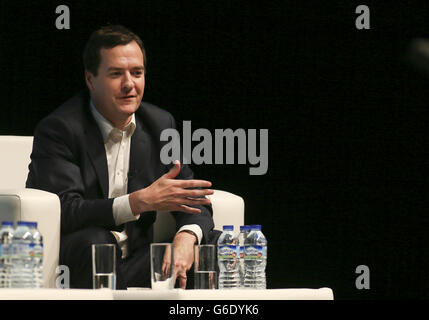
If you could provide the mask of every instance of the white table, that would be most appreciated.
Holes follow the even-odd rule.
[[[180,289],[166,290],[153,290],[145,288],[131,288],[128,290],[115,290],[103,289],[99,290],[83,289],[0,289],[0,300],[334,300],[333,292],[330,288],[310,289],[280,289],[258,290],[244,290],[240,289],[232,290],[184,290]]]
[[[77,289],[51,289],[46,288],[42,289],[0,289],[0,300],[112,300],[113,298],[112,290],[106,289],[97,290]]]

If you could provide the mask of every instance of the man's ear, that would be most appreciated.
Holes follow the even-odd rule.
[[[92,91],[94,90],[93,80],[94,76],[90,71],[86,70],[85,71],[85,80],[89,90]]]

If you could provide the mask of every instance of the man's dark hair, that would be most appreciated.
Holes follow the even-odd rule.
[[[83,54],[83,60],[85,69],[92,73],[95,76],[97,76],[98,70],[100,64],[101,58],[100,52],[101,48],[110,49],[119,45],[125,45],[133,41],[137,43],[142,50],[144,67],[146,71],[146,55],[142,40],[137,35],[121,25],[109,25],[100,28],[92,33],[85,47]]]

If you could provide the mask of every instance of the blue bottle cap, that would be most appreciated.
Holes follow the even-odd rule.
[[[249,231],[250,230],[250,226],[246,225],[242,225],[244,226],[240,226],[240,231]]]
[[[256,230],[260,231],[261,229],[261,225],[251,225],[251,230]]]
[[[37,228],[37,222],[28,222],[28,226],[32,228]]]
[[[26,221],[18,221],[17,224],[19,226],[27,226],[28,224],[28,222]]]
[[[223,228],[224,231],[233,231],[234,228],[233,225],[224,225]]]
[[[4,226],[13,226],[13,222],[11,221],[3,221],[2,224]]]

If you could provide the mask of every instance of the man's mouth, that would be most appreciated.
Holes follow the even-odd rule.
[[[131,95],[125,95],[127,96],[122,96],[118,98],[121,100],[131,100],[135,98],[137,96]]]

